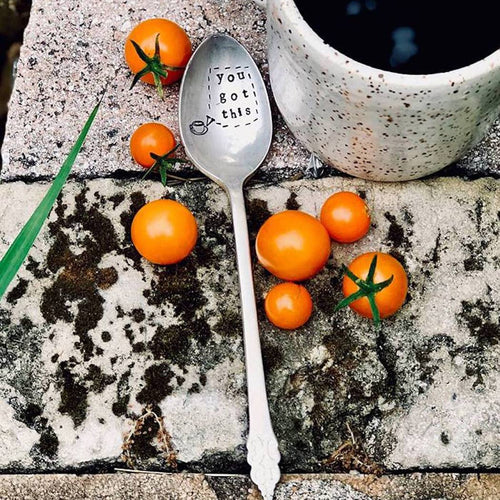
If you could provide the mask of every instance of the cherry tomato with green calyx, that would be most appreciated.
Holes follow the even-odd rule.
[[[360,255],[347,266],[343,266],[344,273],[343,284],[343,293],[345,298],[336,306],[336,310],[348,306],[360,315],[373,319],[378,326],[380,319],[390,316],[400,309],[406,298],[408,287],[408,280],[406,272],[400,262],[390,255],[382,252],[371,252]]]
[[[138,164],[145,168],[150,168],[157,162],[151,154],[162,157],[175,150],[176,142],[174,135],[170,129],[161,123],[145,123],[136,129],[132,135],[130,141],[130,151],[133,158]]]
[[[176,23],[167,19],[155,18],[146,20],[140,23],[131,31],[125,43],[125,58],[131,72],[135,74],[131,88],[140,80],[155,85],[160,96],[163,97],[163,85],[167,85],[176,81],[182,77],[185,67],[192,53],[192,48],[190,40],[185,31]]]

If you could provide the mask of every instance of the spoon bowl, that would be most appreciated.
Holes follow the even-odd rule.
[[[216,34],[206,39],[196,50],[186,68],[181,88],[180,109],[179,108],[181,138],[187,153],[197,168],[214,181],[226,187],[245,180],[258,168],[266,156],[270,146],[272,137],[272,121],[267,91],[257,66],[245,48],[230,36]]]

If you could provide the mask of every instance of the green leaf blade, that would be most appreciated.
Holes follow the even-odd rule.
[[[149,65],[146,65],[145,67],[134,76],[132,83],[129,89],[130,90],[137,84],[142,77],[150,73],[151,71]]]
[[[334,311],[337,311],[349,305],[353,302],[357,300],[366,296],[365,292],[364,291],[360,289],[342,300],[335,306]]]
[[[369,302],[372,313],[374,323],[377,328],[380,324],[381,319],[379,310],[375,300],[375,296],[373,294],[369,294],[367,297]]]
[[[167,168],[165,164],[161,163],[159,168],[162,185],[165,187],[167,182]]]
[[[88,118],[80,134],[46,194],[18,235],[10,246],[0,262],[0,300],[18,271],[24,261],[50,212],[67,178],[84,142],[96,115],[100,105],[100,100]]]
[[[370,264],[368,275],[367,274],[366,281],[372,285],[374,277],[377,263],[377,254],[375,254]]]
[[[151,62],[152,58],[147,55],[143,50],[138,43],[133,40],[130,40],[134,47],[139,58],[148,64]]]

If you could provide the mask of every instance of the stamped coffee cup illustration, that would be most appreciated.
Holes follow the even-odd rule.
[[[214,121],[215,123],[215,119],[208,115],[206,115],[206,120],[205,122],[201,120],[194,120],[194,121],[190,123],[189,128],[191,132],[195,135],[203,135],[207,133],[208,132],[208,128]]]
[[[206,124],[203,121],[199,120],[194,120],[190,125],[190,130],[193,134],[198,135],[203,135],[208,132],[208,128]]]

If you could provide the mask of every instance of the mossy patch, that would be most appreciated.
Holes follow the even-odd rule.
[[[498,317],[494,313],[498,309],[491,299],[489,292],[483,299],[477,299],[474,301],[462,301],[462,308],[460,312],[457,316],[458,321],[467,327],[472,338],[473,342],[459,348],[454,351],[455,355],[459,354],[465,359],[466,367],[465,374],[474,379],[473,388],[480,386],[484,383],[484,378],[488,371],[488,367],[492,365],[488,360],[492,347],[497,345],[500,340],[500,327]]]
[[[394,249],[407,250],[411,248],[410,236],[414,233],[410,228],[414,221],[408,211],[403,211],[403,217],[404,225],[399,222],[396,216],[388,212],[384,213],[384,217],[390,222],[386,240]]]
[[[227,239],[226,234],[232,232],[232,221],[228,217],[224,211],[219,211],[211,214],[204,222],[203,229],[205,237],[219,245],[223,245],[227,244]],[[198,242],[199,244],[203,242]]]
[[[61,401],[58,409],[63,414],[68,414],[72,419],[75,425],[78,426],[82,424],[86,417],[88,406],[88,390],[85,386],[73,372],[72,369],[76,363],[70,360],[60,363],[56,375],[61,392]]]
[[[45,456],[49,458],[54,458],[57,454],[58,449],[59,445],[59,441],[52,427],[49,426],[42,432],[40,438],[38,446],[40,453]]]
[[[157,307],[161,307],[167,302],[171,303],[174,308],[176,316],[181,320],[187,322],[191,321],[196,315],[196,313],[208,302],[202,291],[201,284],[197,277],[197,272],[198,264],[195,259],[195,255],[189,255],[181,264],[156,268],[147,299],[148,304]]]
[[[49,224],[49,230],[55,241],[47,254],[47,268],[53,273],[59,273],[54,281],[43,293],[40,309],[45,321],[53,324],[60,320],[74,323],[74,333],[80,338],[76,346],[82,353],[85,360],[90,360],[95,349],[89,331],[95,328],[102,317],[104,300],[99,292],[112,286],[118,279],[118,272],[113,268],[99,268],[102,257],[118,247],[115,231],[112,223],[100,210],[93,206],[88,206],[86,198],[87,189],[83,189],[75,198],[75,210],[70,214],[63,216],[62,204],[59,199],[57,206],[58,219]],[[70,247],[70,240],[66,231],[84,235],[78,243],[82,251],[76,256]],[[77,304],[77,311],[75,316],[68,307],[68,302]]]
[[[286,209],[289,210],[299,210],[301,205],[300,204],[297,200],[297,195],[295,192],[291,192],[286,202]]]
[[[146,203],[146,199],[143,193],[137,190],[130,195],[130,204],[128,209],[120,213],[120,221],[124,231],[124,237],[120,245],[122,254],[134,264],[134,268],[140,271],[143,271],[142,262],[142,258],[133,245],[131,237],[131,227],[134,216]]]
[[[85,380],[88,381],[90,390],[96,393],[102,393],[106,387],[113,384],[116,380],[116,375],[112,374],[104,374],[101,368],[94,364],[89,364],[87,371],[87,375],[85,376]]]
[[[137,401],[142,404],[158,404],[167,396],[172,393],[174,386],[171,385],[171,381],[175,378],[175,375],[171,368],[169,363],[162,362],[162,363],[151,365],[145,370],[144,377],[145,386],[136,396]]]
[[[15,304],[22,297],[23,297],[27,290],[28,286],[28,281],[22,278],[19,278],[18,282],[9,292],[6,297],[7,302],[11,304]]]
[[[131,367],[120,376],[117,385],[117,397],[116,401],[112,405],[112,410],[115,415],[120,417],[127,413],[127,407],[130,400],[130,392],[129,381],[131,373]]]
[[[258,231],[262,225],[272,214],[269,209],[266,201],[259,199],[251,199],[247,204],[247,211],[248,227],[250,235],[251,240],[254,240],[256,236]]]
[[[474,301],[462,301],[462,309],[458,318],[466,324],[471,334],[476,340],[478,345],[485,348],[493,346],[499,343],[500,339],[500,326],[498,320],[494,321],[493,316],[496,307],[488,296],[483,299],[478,299]]]
[[[370,354],[373,350],[375,339],[363,332],[353,332],[345,322],[335,318],[330,328],[320,327],[324,331],[330,330],[319,339],[315,331],[318,326],[314,319],[304,331],[286,332],[289,342],[264,343],[263,351],[269,383],[276,390],[270,394],[272,412],[276,421],[275,431],[282,446],[282,465],[289,470],[318,471],[318,460],[325,459],[348,438],[346,421],[362,435],[378,406],[378,398],[383,394],[388,400],[392,397],[383,365],[376,357]],[[301,357],[320,347],[324,353],[318,361],[307,361]],[[307,418],[304,418],[304,401],[307,401]],[[309,344],[304,337],[310,338]]]
[[[39,405],[32,402],[29,402],[18,414],[20,420],[30,427],[34,426],[36,421],[42,414],[42,409]]]

